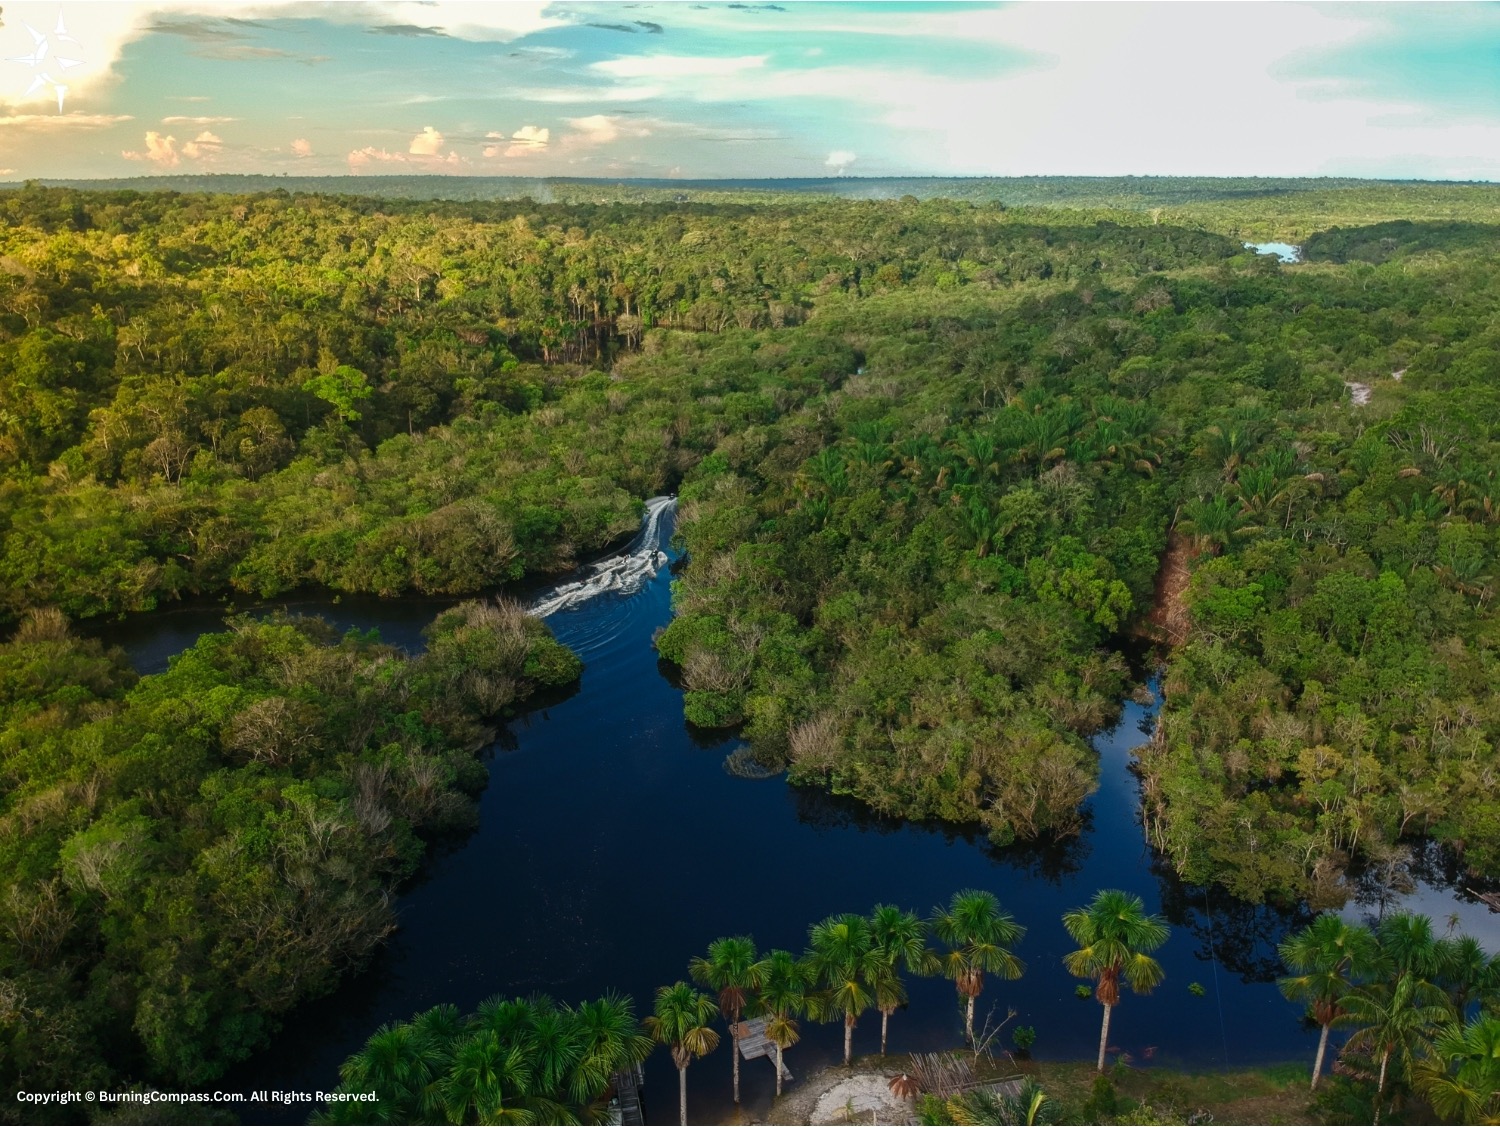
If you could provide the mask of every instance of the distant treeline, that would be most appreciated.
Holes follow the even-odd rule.
[[[680,179],[399,175],[290,176],[221,174],[173,174],[111,179],[42,179],[28,183],[84,190],[240,194],[282,191],[417,200],[516,200],[524,198],[547,202],[640,202],[651,199],[712,199],[732,194],[821,196],[861,200],[893,200],[906,196],[980,202],[1000,201],[1015,206],[1141,209],[1312,192],[1435,189],[1452,192],[1456,182],[1335,177],[1204,177],[1182,176],[1048,177],[862,177]],[[1477,182],[1471,186],[1500,199],[1500,188]]]

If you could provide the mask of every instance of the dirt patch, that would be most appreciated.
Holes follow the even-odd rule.
[[[1170,536],[1156,577],[1152,609],[1147,618],[1147,632],[1150,637],[1174,646],[1186,641],[1190,624],[1190,618],[1185,597],[1191,579],[1191,564],[1199,555],[1187,538],[1173,531]]]
[[[890,1072],[886,1069],[830,1067],[808,1077],[797,1090],[789,1092],[773,1105],[768,1121],[773,1124],[837,1125],[841,1124],[915,1124],[916,1120],[913,1102],[896,1098],[889,1089]]]

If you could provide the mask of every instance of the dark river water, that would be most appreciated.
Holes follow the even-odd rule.
[[[1161,956],[1167,981],[1150,997],[1126,996],[1112,1025],[1112,1042],[1137,1061],[1212,1067],[1313,1057],[1315,1035],[1277,991],[1275,943],[1308,914],[1241,903],[1170,878],[1144,843],[1130,759],[1150,731],[1154,709],[1128,702],[1118,725],[1093,740],[1100,756],[1100,781],[1082,835],[1061,845],[997,848],[957,828],[877,818],[855,804],[772,779],[753,782],[723,770],[735,739],[689,729],[682,718],[681,693],[657,662],[650,639],[670,617],[670,575],[665,567],[633,596],[606,594],[548,618],[552,628],[586,663],[580,690],[515,722],[491,751],[478,831],[437,850],[398,901],[400,927],[370,968],[335,994],[293,1013],[274,1046],[227,1077],[225,1088],[324,1089],[336,1085],[338,1065],[380,1024],[447,1001],[467,1011],[489,995],[543,991],[572,1003],[616,989],[633,995],[643,1015],[657,986],[685,977],[687,960],[720,935],[748,933],[762,946],[802,950],[810,922],[888,901],[926,913],[960,888],[988,888],[1030,930],[1018,950],[1027,965],[1022,980],[987,984],[976,1013],[1035,1027],[1038,1057],[1091,1058],[1097,1047],[1100,1007],[1078,997],[1060,959],[1071,946],[1059,916],[1108,886],[1134,891],[1173,925]],[[962,1016],[950,982],[930,979],[910,982],[911,1004],[891,1019],[892,1052],[953,1047],[962,1039]],[[221,610],[202,608],[145,616],[100,631],[149,672],[221,621]],[[283,604],[345,626],[378,627],[386,641],[416,649],[424,626],[447,601],[346,599]],[[696,1122],[722,1122],[731,1116],[728,1040],[689,1071],[690,1117]],[[1496,946],[1495,915],[1455,899],[1435,872],[1416,897],[1439,921],[1460,910],[1468,930]],[[805,1025],[802,1043],[787,1052],[787,1066],[798,1079],[842,1056],[842,1027]],[[659,1050],[646,1067],[647,1122],[676,1122],[676,1070]],[[743,1065],[746,1112],[763,1115],[774,1089],[771,1063],[757,1059]],[[879,1013],[864,1018],[855,1034],[856,1053],[879,1050]]]

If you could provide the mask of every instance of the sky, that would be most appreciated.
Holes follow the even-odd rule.
[[[377,3],[4,3],[0,14],[0,179],[114,177],[169,173],[412,174],[709,178],[940,175],[1325,175],[1500,180],[1500,4],[1138,3]]]

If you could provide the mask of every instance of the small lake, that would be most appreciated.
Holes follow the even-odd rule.
[[[1282,263],[1298,263],[1303,261],[1300,246],[1279,242],[1272,242],[1260,243],[1246,242],[1242,245],[1247,249],[1251,249],[1261,255],[1275,255]]]
[[[1100,1007],[1077,997],[1060,959],[1071,946],[1059,917],[1106,886],[1132,890],[1172,922],[1172,938],[1159,953],[1168,978],[1151,997],[1126,996],[1112,1024],[1112,1041],[1137,1061],[1212,1067],[1311,1058],[1316,1037],[1274,987],[1278,939],[1311,917],[1304,911],[1249,905],[1182,883],[1163,871],[1141,835],[1138,786],[1128,764],[1153,727],[1154,708],[1127,702],[1118,725],[1093,739],[1101,760],[1100,790],[1088,801],[1084,833],[1062,844],[992,848],[981,834],[878,817],[852,802],[787,784],[782,777],[753,782],[722,769],[734,738],[690,729],[682,718],[681,692],[651,649],[652,634],[670,618],[670,573],[664,566],[631,595],[607,593],[547,618],[555,633],[584,659],[585,671],[579,690],[514,722],[489,753],[490,783],[480,800],[479,829],[437,850],[398,901],[400,927],[366,973],[292,1015],[274,1045],[226,1078],[225,1089],[334,1087],[339,1064],[381,1024],[447,1001],[467,1011],[489,995],[543,991],[572,1003],[613,989],[631,993],[646,1014],[656,987],[686,976],[686,962],[720,935],[751,933],[762,947],[803,948],[807,925],[831,913],[868,910],[879,900],[926,912],[962,887],[989,888],[1030,930],[1018,950],[1028,967],[1021,981],[988,983],[976,1013],[1036,1027],[1038,1057],[1091,1058],[1097,1047]],[[146,671],[164,668],[169,656],[221,623],[222,609],[201,608],[154,614],[99,629]],[[423,626],[450,600],[344,599],[278,603],[350,627],[377,627],[388,641],[415,649]],[[951,983],[930,979],[911,982],[911,1005],[891,1018],[892,1052],[952,1047],[962,1039],[962,1015]],[[731,1116],[728,1041],[689,1071],[690,1116],[697,1122],[722,1122]],[[797,1079],[842,1057],[842,1027],[809,1025],[785,1059]],[[647,1122],[676,1122],[676,1073],[664,1051],[646,1064]],[[746,1112],[763,1117],[774,1090],[771,1064],[752,1060],[742,1068]],[[1455,902],[1442,872],[1425,870],[1422,907],[1442,923]],[[1499,917],[1470,902],[1465,925],[1492,947],[1500,946]],[[854,1036],[857,1054],[879,1049],[879,1013],[864,1018]],[[663,549],[672,531],[669,511],[657,531]],[[286,1122],[302,1121],[303,1111],[278,1107]]]

